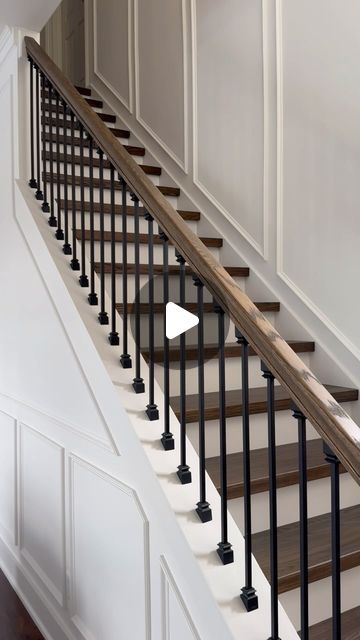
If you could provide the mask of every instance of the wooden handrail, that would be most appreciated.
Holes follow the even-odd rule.
[[[191,231],[188,226],[133,159],[60,70],[33,38],[25,37],[26,50],[29,56],[51,83],[116,169],[153,217],[170,240],[233,321],[236,327],[243,333],[258,355],[268,366],[276,378],[287,391],[295,404],[306,416],[322,438],[327,443],[356,481],[360,485],[360,428],[347,414],[262,314],[217,261],[196,234]]]

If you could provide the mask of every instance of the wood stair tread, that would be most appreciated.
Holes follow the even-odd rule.
[[[342,634],[341,636],[342,640],[360,640],[360,607],[356,607],[341,614],[341,630]],[[332,635],[332,619],[328,619],[310,627],[310,631],[309,640],[329,640]]]
[[[276,302],[254,302],[254,304],[262,313],[271,312],[279,312],[280,304]],[[150,308],[147,303],[140,303],[140,314],[144,315],[149,314]],[[154,303],[154,313],[158,314],[162,314],[164,310],[164,303]],[[196,313],[197,309],[197,303],[187,303],[184,308],[192,313]],[[214,313],[213,303],[204,303],[203,308],[204,313]],[[135,304],[128,304],[128,313],[131,314],[135,313]],[[123,304],[119,302],[116,306],[117,311],[121,314],[123,313]]]
[[[179,215],[186,221],[196,221],[200,220],[200,212],[196,211],[190,211],[178,210]],[[108,203],[104,203],[104,214],[111,214],[111,205]],[[127,215],[134,216],[134,205],[127,205]],[[115,205],[115,215],[122,215],[122,205]],[[94,213],[100,213],[100,202],[93,202],[94,209]],[[88,213],[90,210],[90,202],[85,200],[84,205],[84,211]],[[81,210],[81,201],[75,201],[75,207],[77,211]],[[68,209],[72,211],[73,202],[72,200],[68,200]],[[140,215],[144,215],[144,208],[139,206],[139,211]],[[61,208],[64,209],[64,200],[60,200]]]
[[[173,197],[178,197],[180,194],[180,190],[178,187],[164,186],[157,186],[157,188],[163,195]],[[93,178],[92,185],[94,189],[98,189],[100,185],[100,178]],[[91,184],[91,181],[89,177],[84,177],[83,184],[85,188],[89,188]],[[111,183],[109,179],[103,179],[103,185],[104,189],[110,189]],[[116,191],[121,191],[122,187],[121,182],[115,181],[114,185]],[[81,186],[81,178],[78,174],[75,177],[75,186]],[[61,185],[65,182],[65,176],[61,173],[59,177]],[[47,182],[50,182],[51,178],[50,172],[46,172],[46,178]],[[56,183],[58,179],[57,173],[53,173],[53,181]],[[72,176],[68,176],[67,181],[70,187],[72,183]],[[44,177],[44,174],[41,175]]]
[[[90,106],[96,109],[102,109],[103,107],[103,101],[98,99],[93,98],[88,96],[84,96],[84,98],[89,105]],[[45,104],[47,105],[49,104],[48,100],[49,96],[48,90],[46,90],[44,95],[42,91],[41,92],[41,96],[45,95]],[[53,96],[52,100],[51,105],[55,107],[55,100]]]
[[[221,238],[201,237],[202,242],[208,247],[222,247],[223,242]],[[139,233],[139,240],[140,244],[147,244],[149,237],[147,233]],[[159,235],[154,234],[153,239],[154,244],[159,245],[164,244]],[[115,232],[115,242],[122,242],[123,238],[122,232]],[[135,242],[135,234],[131,233],[127,233],[127,240],[130,244]],[[107,243],[111,241],[111,231],[104,231],[104,239]],[[98,231],[94,231],[94,240],[98,242],[101,238],[100,231],[96,230]],[[89,242],[91,237],[90,230],[85,230],[85,240]],[[82,236],[81,231],[77,231],[77,237],[80,241]]]
[[[55,128],[58,122],[60,128],[71,128],[71,119],[66,114],[64,120],[64,111],[63,107],[59,107],[59,116],[63,116],[57,119],[56,114],[57,109],[56,104],[51,104],[53,105],[48,105],[45,109],[45,111],[53,113],[53,116],[41,116],[41,123],[49,126],[50,124]],[[96,114],[103,122],[112,124],[116,123],[116,118],[113,114],[103,113],[96,113]],[[77,126],[75,130],[78,130]]]
[[[124,149],[128,151],[131,155],[140,156],[145,156],[145,149],[146,148],[132,145],[123,145]],[[64,144],[71,146],[71,136],[67,136],[59,135],[59,144],[63,145]],[[125,130],[121,130],[123,135],[116,137],[120,137],[128,139],[130,136],[130,132]],[[50,142],[50,136],[49,132],[46,132],[45,135],[41,135],[42,141],[45,136],[45,142]],[[79,147],[80,145],[80,137],[74,137],[74,146]],[[84,138],[83,144],[86,149],[89,145],[89,140]],[[53,135],[52,137],[53,144],[56,142]]]
[[[267,392],[266,387],[250,388],[250,414],[264,413],[267,409]],[[242,416],[242,389],[236,390],[228,390],[226,393],[226,415],[228,418]],[[339,402],[348,402],[358,400],[358,390],[353,388],[330,385],[324,385],[332,396]],[[204,397],[205,409],[205,420],[214,420],[219,418],[219,396],[217,392],[207,392]],[[186,418],[188,423],[197,422],[198,418],[198,394],[191,394],[186,396]],[[290,409],[290,398],[286,390],[276,384],[275,391],[275,411],[286,410]],[[170,401],[172,407],[179,418],[180,401],[180,397],[172,397]]]
[[[297,484],[299,479],[298,468],[298,442],[276,446],[277,464],[277,487],[281,488]],[[252,494],[268,491],[269,486],[268,463],[268,448],[251,450],[251,490]],[[319,439],[307,441],[307,457],[308,481],[329,477],[330,473],[330,465],[325,460],[323,449],[323,441]],[[243,496],[243,454],[239,452],[227,455],[228,483],[228,499],[235,499]],[[206,466],[208,472],[217,489],[220,490],[220,457],[216,456],[207,459]],[[344,474],[345,470],[341,464],[340,471]]]
[[[309,583],[331,576],[331,513],[309,518],[308,522],[309,540]],[[278,545],[281,550],[279,554],[279,593],[283,593],[299,587],[300,583],[299,556],[299,522],[278,527]],[[360,505],[350,507],[340,510],[341,532],[341,570],[344,571],[360,565]],[[253,535],[253,552],[268,580],[270,575],[269,556],[269,531],[263,531]]]
[[[300,353],[315,352],[315,343],[312,341],[291,340],[287,342],[296,353]],[[225,343],[225,358],[241,357],[241,345],[234,343]],[[204,356],[205,360],[212,358],[217,356],[219,350],[218,345],[212,344],[204,344]],[[186,361],[197,360],[198,354],[198,349],[197,345],[186,345]],[[169,347],[169,358],[170,362],[176,362],[180,360],[180,350],[178,345]],[[164,351],[162,347],[156,347],[154,351],[154,363],[163,362]],[[255,356],[256,354],[253,348],[249,345],[249,356]],[[143,351],[143,355],[147,360],[149,357],[149,351]]]
[[[130,132],[126,130],[120,128],[112,127],[108,127],[109,131],[117,138],[130,138]],[[63,126],[65,121],[59,119],[59,129],[71,129],[70,121],[66,120],[66,127]],[[52,133],[53,143],[57,142],[56,141],[56,133],[54,130]],[[56,120],[52,118],[51,122],[54,128],[56,125]],[[50,119],[46,118],[45,122],[46,126],[50,124]],[[78,132],[78,128],[74,128],[74,132]],[[80,140],[80,136],[77,136],[74,138]],[[102,114],[96,114],[101,118]],[[45,132],[48,133],[50,132]],[[59,137],[60,139],[60,134]]]
[[[160,176],[162,171],[161,167],[156,167],[158,166],[140,164],[139,166],[146,174]],[[71,154],[67,154],[59,153],[59,162],[63,163],[66,156],[66,160],[68,164],[68,170],[72,162],[72,158]],[[98,157],[93,157],[93,168],[99,168],[100,165],[100,161]],[[111,164],[109,160],[104,159],[103,165],[104,169],[110,169]],[[90,159],[88,156],[84,156],[84,166],[90,166]],[[74,158],[75,164],[80,165],[80,156],[76,153]],[[50,162],[50,151],[45,151],[45,159]],[[58,158],[58,154],[55,152],[53,152],[53,162],[56,162]],[[42,152],[42,157],[44,160],[44,155]]]
[[[248,267],[224,267],[232,277],[248,277],[249,273]],[[147,275],[149,272],[149,268],[148,264],[143,263],[139,265],[139,271],[141,275]],[[179,265],[169,265],[169,275],[174,276],[179,274]],[[164,268],[162,264],[154,264],[154,274],[159,275],[163,274],[163,270]],[[127,266],[128,274],[135,274],[135,264],[130,262]],[[104,269],[105,273],[110,274],[111,272],[111,263],[107,262],[104,265]],[[123,273],[123,267],[122,263],[116,263],[116,273]],[[194,272],[190,266],[186,266],[185,269],[187,275],[192,275]],[[98,274],[100,271],[100,262],[95,262],[95,270]],[[193,308],[197,310],[196,303],[188,303],[186,308]],[[205,303],[204,309],[206,309],[213,303]],[[274,304],[278,305],[278,303],[270,303]]]

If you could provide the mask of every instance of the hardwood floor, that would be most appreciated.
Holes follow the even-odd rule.
[[[44,640],[44,638],[37,628],[27,611],[7,580],[2,571],[0,571],[0,640]]]

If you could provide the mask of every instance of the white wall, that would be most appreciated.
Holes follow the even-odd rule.
[[[176,0],[141,1],[87,0],[87,24],[89,81],[120,115],[122,119],[166,169],[227,242],[271,288],[278,299],[293,312],[319,344],[332,353],[355,382],[360,382],[360,334],[357,321],[360,312],[358,254],[359,224],[358,220],[360,155],[358,115],[360,104],[358,25],[360,8],[357,1],[321,0],[317,2],[289,0]]]

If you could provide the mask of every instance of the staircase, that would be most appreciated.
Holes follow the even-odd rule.
[[[42,86],[41,133],[41,182],[52,196],[42,207],[45,212],[50,211],[50,225],[56,227],[57,238],[64,243],[64,254],[72,246],[71,266],[80,271],[80,285],[90,288],[90,304],[99,303],[99,322],[111,324],[110,344],[119,345],[118,326],[124,321],[125,330],[132,330],[139,348],[135,364],[135,391],[143,391],[140,354],[163,389],[165,397],[196,449],[221,497],[223,506],[233,514],[245,536],[255,558],[272,586],[273,602],[272,639],[277,639],[275,599],[284,597],[303,639],[318,640],[360,640],[360,606],[348,610],[346,572],[357,568],[360,578],[360,510],[358,485],[338,458],[331,464],[319,431],[308,423],[306,433],[306,469],[300,467],[297,420],[301,419],[289,390],[274,380],[257,349],[250,339],[245,359],[243,334],[236,333],[233,319],[229,319],[221,337],[221,311],[214,312],[213,296],[200,286],[204,296],[199,308],[199,276],[191,265],[185,265],[168,234],[168,269],[164,260],[164,234],[160,226],[154,233],[148,207],[139,206],[131,188],[115,178],[112,159],[91,152],[91,136],[83,137],[82,124],[73,120],[71,113],[44,82]],[[120,143],[178,214],[179,218],[196,234],[201,212],[184,207],[180,189],[167,178],[164,169],[150,162],[146,149],[132,142],[132,133],[117,125],[117,117],[104,111],[103,101],[92,95],[90,88],[76,88],[111,133],[114,145]],[[336,492],[336,467],[340,478],[341,493],[339,562],[343,578],[343,601],[341,623],[333,617],[308,625],[307,598],[317,600],[319,591],[311,591],[313,583],[323,585],[325,594],[329,594],[334,573],[334,510],[330,509],[329,490],[331,477]],[[200,356],[197,328],[193,329],[183,339],[164,344],[164,285],[167,281],[170,300],[203,317],[204,341]],[[334,400],[345,408],[358,401],[358,389],[336,386],[336,371],[330,371],[328,379],[322,381]],[[306,335],[287,341],[288,347],[310,367],[316,345]],[[282,307],[277,300],[253,300],[256,309],[275,326]],[[245,264],[225,265],[226,272],[242,290],[253,275]],[[222,265],[223,241],[220,237],[200,236],[201,242]],[[184,483],[190,481],[191,470],[186,469],[186,439],[180,445],[179,479]],[[226,537],[226,517],[223,513],[221,558],[224,563],[233,561]],[[299,485],[307,486],[306,525],[299,518]],[[205,522],[212,515],[202,486],[197,515]],[[114,304],[115,314],[105,309],[96,292],[101,290],[101,281]],[[148,417],[154,420],[163,408],[157,406],[150,382]],[[276,442],[269,458],[269,426],[272,414],[276,423]],[[243,601],[249,609],[256,606],[251,584],[246,584]],[[306,573],[302,551],[304,531],[307,535],[308,549]],[[164,449],[173,447],[169,431],[163,439]],[[219,394],[219,371],[221,381],[226,382],[223,400]],[[277,567],[271,561],[275,543],[278,549]],[[84,274],[85,257],[92,267],[92,274]],[[246,439],[246,418],[250,421],[250,446]],[[339,603],[332,584],[333,611]],[[198,375],[199,357],[204,374],[202,382]],[[310,619],[317,615],[310,605]],[[274,382],[271,414],[271,382]],[[299,607],[299,588],[302,594],[302,603]],[[271,522],[270,529],[268,509],[269,497]],[[204,433],[198,430],[203,420]],[[205,287],[209,281],[204,273]]]

